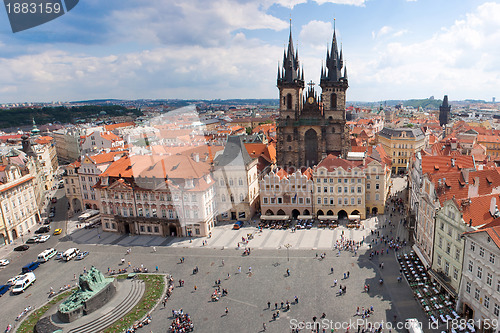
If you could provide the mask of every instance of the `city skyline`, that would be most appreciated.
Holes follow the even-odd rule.
[[[10,31],[6,14],[2,11],[0,69],[4,76],[0,88],[0,103],[65,101],[95,99],[174,99],[277,98],[276,71],[288,38],[289,18],[292,17],[292,33],[306,81],[319,83],[320,69],[331,41],[335,16],[337,38],[342,45],[350,86],[347,96],[348,101],[372,101],[449,96],[451,100],[480,99],[489,101],[495,96],[500,77],[495,55],[500,47],[499,23],[494,20],[500,15],[500,4],[482,1],[444,2],[436,3],[431,1],[297,0],[226,1],[209,3],[193,0],[181,4],[160,0],[138,4],[132,1],[108,1],[104,3],[90,0],[81,3],[66,15],[44,25],[15,34]]]

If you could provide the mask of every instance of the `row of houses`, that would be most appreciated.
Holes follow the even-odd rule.
[[[500,228],[500,172],[494,165],[478,163],[472,155],[464,155],[457,141],[446,138],[437,143],[441,148],[417,152],[411,159],[408,176],[409,188],[409,199],[408,204],[411,233],[415,241],[414,250],[427,268],[430,275],[456,304],[456,311],[464,314],[467,319],[473,319],[477,322],[487,320],[500,319],[500,273],[496,269],[500,255],[500,240],[498,236]]]

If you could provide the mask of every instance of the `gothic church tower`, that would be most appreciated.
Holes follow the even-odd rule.
[[[321,97],[316,93],[313,82],[308,83],[309,87],[306,96],[303,96],[304,84],[304,70],[299,68],[298,51],[294,51],[291,29],[291,25],[288,47],[284,54],[282,67],[278,67],[277,85],[279,90],[280,96],[279,118],[277,122],[277,152],[278,166],[299,168],[305,166],[313,167],[329,154],[335,154],[345,157],[350,147],[349,136],[346,124],[345,95],[348,87],[347,72],[343,65],[342,50],[338,52],[336,37],[334,30],[331,51],[327,52],[326,68],[322,68],[321,72],[320,85],[322,89]]]

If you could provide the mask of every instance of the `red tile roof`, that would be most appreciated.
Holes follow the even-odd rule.
[[[104,125],[104,129],[107,131],[112,131],[118,128],[127,127],[134,127],[135,125],[135,123],[133,122],[124,122],[122,123],[112,124],[108,125]]]
[[[460,170],[463,169],[468,169],[475,168],[474,160],[472,156],[432,156],[422,155],[422,174],[431,173],[440,173]],[[454,160],[454,163],[451,161]]]
[[[497,205],[500,205],[500,198],[499,194],[492,194],[488,195],[470,198],[465,198],[458,201],[462,211],[463,215],[463,219],[465,223],[469,223],[471,220],[471,226],[476,227],[480,227],[486,225],[490,223],[496,219],[496,217],[492,216],[490,212],[490,206],[492,198],[496,198]]]
[[[478,230],[473,231],[465,233],[466,235],[471,234],[486,232],[491,239],[496,245],[499,249],[500,247],[500,224],[500,218],[498,218],[487,226]],[[489,225],[493,225],[494,226],[489,226]]]

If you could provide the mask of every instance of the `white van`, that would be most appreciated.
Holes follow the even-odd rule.
[[[57,252],[54,248],[50,248],[42,252],[38,255],[37,260],[38,262],[42,263],[46,262],[54,256],[55,256]]]
[[[24,274],[23,278],[19,279],[14,286],[12,290],[13,295],[14,294],[23,293],[27,288],[35,282],[36,278],[34,273],[32,272],[27,272],[29,273]]]
[[[80,251],[76,248],[71,248],[67,250],[63,253],[62,259],[65,261],[69,261],[75,257],[79,252]]]

